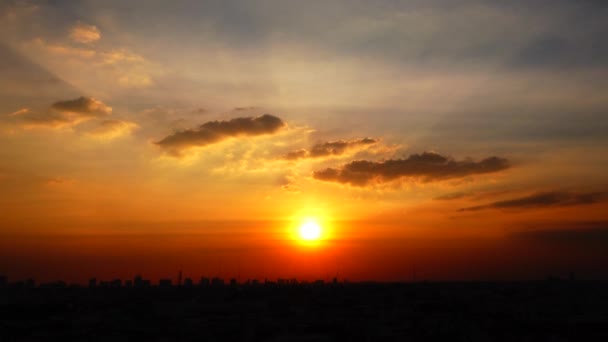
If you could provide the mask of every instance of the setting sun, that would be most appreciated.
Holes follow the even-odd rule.
[[[0,0],[0,287],[31,278],[39,283],[59,280],[86,285],[92,277],[106,281],[140,274],[155,283],[183,272],[189,278],[321,280],[337,274],[352,281],[410,281],[416,277],[423,280],[533,279],[574,274],[581,279],[608,278],[608,133],[608,26],[606,1],[533,1],[467,0],[389,1],[286,1],[276,0],[176,1],[118,0],[93,1]]]
[[[300,226],[299,234],[300,232],[300,237],[304,240],[310,241],[317,240],[320,238],[321,234],[321,228],[320,226],[317,222],[310,220],[305,222]]]

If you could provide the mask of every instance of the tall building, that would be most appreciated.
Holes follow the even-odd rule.
[[[145,282],[141,275],[137,275],[134,277],[133,284],[135,288],[140,288],[144,287],[144,282]]]
[[[160,279],[159,282],[159,287],[164,288],[168,288],[172,287],[172,280],[170,279]]]
[[[211,281],[211,285],[216,286],[223,286],[224,284],[224,280],[218,277],[214,277]]]
[[[201,277],[199,285],[202,287],[205,287],[210,285],[210,279],[206,277]]]

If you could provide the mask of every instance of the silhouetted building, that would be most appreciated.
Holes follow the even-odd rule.
[[[9,287],[14,288],[21,289],[25,287],[24,281],[19,280],[21,281],[16,281],[9,284]]]
[[[199,284],[200,286],[205,287],[210,285],[210,279],[206,277],[201,277]]]
[[[170,279],[160,279],[159,282],[159,287],[164,288],[168,288],[172,287],[172,280]]]
[[[136,275],[134,278],[133,282],[133,286],[136,288],[143,288],[148,287],[151,285],[151,281],[146,279],[143,279],[141,275]]]
[[[183,286],[187,288],[189,288],[193,287],[193,283],[194,284],[192,279],[190,278],[185,278]]]
[[[24,284],[25,288],[32,289],[30,288],[35,288],[36,284],[34,279],[33,278],[29,278],[25,280]]]
[[[283,288],[273,281],[255,288],[247,287],[260,282],[252,279],[236,284],[237,288],[213,287],[178,291],[177,287],[131,291],[74,288],[74,284],[59,290],[55,288],[65,286],[64,282],[46,283],[36,290],[26,291],[12,285],[25,286],[29,281],[12,282],[0,292],[0,341],[45,340],[89,340],[91,335],[100,340],[128,339],[135,334],[152,339],[171,341],[186,336],[193,340],[207,341],[260,340],[287,341],[327,341],[331,340],[380,341],[454,340],[483,341],[499,336],[506,341],[545,341],[562,340],[607,341],[606,309],[608,305],[605,293],[606,281],[583,281],[569,282],[564,279],[557,283],[535,282],[494,282],[380,283],[371,282],[349,283],[344,279],[334,286],[336,279],[312,282],[303,281],[293,286],[294,279],[282,279]],[[244,329],[235,329],[235,322],[245,322]],[[192,282],[187,277],[181,285],[185,287]],[[171,280],[165,279],[159,283],[171,286]],[[220,278],[214,278],[214,284],[223,283]],[[141,277],[137,281],[142,287],[145,282]],[[104,281],[107,287],[116,281]]]
[[[90,278],[88,282],[89,289],[90,288],[95,288],[97,285],[97,279],[95,278]]]
[[[211,284],[213,286],[223,286],[224,284],[224,280],[218,277],[214,277],[213,279],[212,277]]]
[[[59,281],[55,282],[43,283],[40,284],[40,288],[56,288],[54,289],[66,288],[67,286],[67,284],[63,281]]]
[[[8,283],[8,278],[5,276],[0,276],[0,288],[2,288],[7,287]]]
[[[114,279],[110,281],[101,281],[99,282],[99,286],[103,288],[121,288],[122,286],[122,280],[120,279]]]
[[[230,284],[232,287],[236,287],[237,285],[237,279],[233,278],[230,280]]]
[[[143,279],[141,275],[136,275],[134,278],[133,282],[133,286],[136,288],[140,288],[149,287],[151,283],[150,280]]]
[[[134,287],[133,286],[133,281],[131,280],[126,280],[125,283],[125,287],[130,288]]]

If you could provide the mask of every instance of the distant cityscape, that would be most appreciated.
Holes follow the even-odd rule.
[[[61,281],[36,283],[34,279],[13,280],[0,275],[0,341],[97,340],[127,341],[131,340],[166,341],[390,341],[399,340],[424,341],[435,340],[478,341],[608,341],[608,283],[604,281],[578,280],[573,274],[566,277],[549,277],[536,281],[490,282],[442,282],[420,281],[404,283],[352,282],[335,278],[330,280],[300,281],[296,279],[254,280],[223,279],[219,277],[182,278],[180,271],[175,278],[164,278],[154,282],[138,274],[131,279],[99,280],[93,277],[85,284],[72,284]]]
[[[173,278],[160,278],[157,282],[147,279],[140,275],[136,275],[131,279],[125,279],[115,278],[108,280],[104,280],[94,277],[90,278],[86,284],[65,282],[61,280],[48,282],[43,282],[37,283],[35,279],[30,278],[12,281],[5,275],[0,275],[0,288],[102,288],[170,288],[174,287],[183,288],[191,288],[220,287],[227,286],[234,287],[241,286],[245,287],[254,286],[313,286],[345,284],[351,283],[346,279],[338,279],[336,276],[328,280],[324,279],[319,279],[311,281],[300,281],[296,278],[258,279],[247,279],[241,282],[236,278],[225,279],[220,277],[201,277],[196,280],[190,277],[186,277],[182,279],[182,272],[180,271],[175,282]],[[564,280],[573,281],[577,280],[575,272],[571,272],[564,278],[551,275],[539,279],[546,281],[557,281]],[[416,283],[415,277],[413,278],[409,283]],[[376,283],[372,281],[364,281],[361,283]],[[421,282],[429,282],[425,280]]]
[[[84,287],[93,288],[170,288],[175,287],[192,288],[196,287],[251,286],[275,286],[316,285],[316,286],[328,284],[348,283],[348,280],[344,279],[340,282],[336,276],[329,281],[323,279],[319,279],[312,281],[299,281],[295,278],[279,278],[271,280],[267,279],[262,280],[256,279],[250,279],[240,282],[235,278],[226,279],[218,277],[201,277],[197,280],[190,277],[186,277],[182,279],[182,274],[180,271],[176,281],[170,278],[160,278],[157,283],[138,275],[134,276],[133,279],[124,279],[116,278],[109,280],[101,280],[95,277],[89,279],[86,285],[78,283],[69,283],[61,280],[57,281],[37,283],[34,278],[29,278],[22,280],[11,281],[7,276],[0,275],[0,288],[80,288]]]

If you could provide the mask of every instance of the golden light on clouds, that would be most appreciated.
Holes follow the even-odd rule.
[[[139,126],[133,122],[126,121],[120,120],[105,120],[100,122],[98,126],[88,132],[89,135],[96,138],[103,139],[107,140],[117,138],[126,135],[131,134],[134,130],[138,128]]]
[[[99,29],[94,25],[90,25],[79,22],[73,26],[70,31],[69,35],[72,40],[79,43],[88,44],[98,41],[101,37],[101,33]]]

